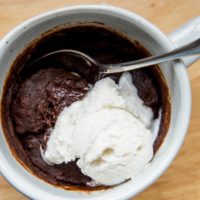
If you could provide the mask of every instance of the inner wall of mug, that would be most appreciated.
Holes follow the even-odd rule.
[[[111,189],[103,191],[92,192],[88,194],[84,192],[65,191],[48,184],[28,173],[12,156],[6,143],[1,128],[0,135],[0,145],[1,149],[0,154],[0,159],[4,165],[2,169],[3,174],[6,174],[7,179],[18,188],[23,188],[26,184],[27,195],[34,195],[30,197],[34,197],[36,195],[42,195],[42,199],[63,199],[67,197],[68,199],[75,198],[90,198],[95,197],[95,199],[123,199],[128,195],[134,195],[146,187],[158,177],[168,165],[176,151],[179,146],[176,145],[177,138],[183,139],[184,132],[178,131],[180,128],[177,124],[179,123],[182,107],[183,109],[184,100],[182,97],[182,87],[178,78],[177,70],[184,67],[178,62],[176,69],[170,65],[175,63],[165,63],[160,66],[169,87],[172,98],[172,112],[170,128],[168,133],[162,145],[156,154],[153,160],[145,170],[135,179]],[[91,10],[83,9],[76,9],[74,10],[62,11],[43,16],[44,19],[36,18],[29,22],[23,24],[12,32],[7,37],[8,41],[3,40],[4,44],[0,44],[1,53],[0,54],[0,59],[1,63],[0,70],[1,77],[5,77],[12,63],[20,52],[22,52],[29,43],[54,27],[71,23],[97,22],[102,23],[126,35],[131,39],[138,40],[151,54],[155,54],[166,51],[171,49],[170,45],[167,45],[168,42],[164,35],[158,35],[158,34],[151,25],[148,26],[146,21],[142,21],[140,18],[132,16],[128,17],[122,13],[116,12],[109,12],[102,9]],[[0,94],[2,94],[3,78],[0,78]],[[173,133],[176,132],[176,137]]]

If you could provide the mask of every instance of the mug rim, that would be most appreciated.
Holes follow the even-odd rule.
[[[144,18],[132,12],[118,7],[107,5],[94,5],[88,4],[86,5],[79,5],[66,7],[53,10],[44,13],[31,18],[23,22],[13,29],[1,40],[0,45],[0,49],[4,50],[5,43],[12,38],[17,34],[23,33],[23,28],[27,26],[27,29],[33,29],[35,25],[45,21],[55,14],[63,14],[68,11],[75,11],[79,10],[80,11],[97,12],[100,10],[117,14],[120,16],[125,16],[131,19],[137,20],[144,25],[144,27],[150,29],[154,34],[158,35],[161,40],[165,43],[165,47],[169,50],[175,49],[175,47],[165,34],[158,29],[155,25],[148,21]],[[178,69],[179,71],[179,78],[181,77],[184,83],[184,89],[187,94],[187,99],[185,100],[187,105],[184,109],[187,114],[183,118],[184,123],[182,125],[182,138],[178,141],[176,143],[171,151],[172,153],[168,157],[162,167],[147,181],[142,185],[142,187],[135,191],[131,190],[125,194],[119,195],[116,199],[123,199],[132,197],[143,190],[154,182],[168,167],[177,154],[184,140],[189,125],[191,108],[191,93],[189,79],[184,65],[181,61],[173,64],[174,65],[179,65]],[[8,173],[4,164],[0,158],[0,171],[4,177],[16,190],[20,192],[24,195],[30,197],[28,198],[39,198],[39,195],[36,197],[36,193],[27,190],[19,184],[17,180],[16,180]],[[94,197],[95,199],[99,199],[98,197]]]

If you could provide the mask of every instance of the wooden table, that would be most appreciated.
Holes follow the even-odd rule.
[[[121,7],[140,14],[153,23],[166,33],[169,33],[192,18],[196,16],[200,15],[200,0],[108,0],[106,1],[94,0],[33,0],[0,0],[0,37],[2,37],[14,27],[23,21],[33,16],[49,10],[70,5],[90,3],[106,3]],[[162,177],[146,190],[138,195],[134,200],[179,200],[177,199],[186,200],[200,199],[200,133],[199,135],[200,127],[200,65],[200,61],[192,65],[188,70],[191,82],[193,103],[192,110],[192,116],[189,130],[185,141],[176,159]],[[18,200],[23,200],[27,199],[10,186],[1,176],[0,179],[0,200],[9,200],[13,199]]]

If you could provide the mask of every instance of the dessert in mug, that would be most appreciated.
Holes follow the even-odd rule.
[[[157,65],[124,73],[109,75],[99,78],[84,62],[69,56],[58,54],[40,61],[30,66],[33,61],[46,53],[61,49],[72,49],[82,51],[102,63],[118,63],[143,58],[150,55],[140,43],[102,24],[94,23],[91,24],[75,24],[64,27],[58,27],[44,34],[29,45],[16,59],[12,66],[4,87],[1,116],[4,132],[13,154],[21,164],[36,176],[54,185],[61,186],[67,189],[95,190],[117,185],[134,178],[140,174],[145,167],[149,164],[164,138],[168,129],[170,118],[170,103],[168,89],[163,76]]]

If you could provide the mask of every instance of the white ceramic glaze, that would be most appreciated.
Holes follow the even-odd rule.
[[[168,36],[169,38],[176,47],[182,46],[194,41],[200,38],[200,17],[196,17],[198,18],[193,19],[179,28],[175,31],[173,32]],[[200,55],[195,55],[197,56],[193,56],[187,57],[182,59],[186,67],[190,66],[193,63],[200,58]]]
[[[190,85],[185,67],[180,60],[175,62],[170,62],[160,65],[162,71],[165,77],[169,87],[172,99],[172,108],[170,128],[164,142],[151,163],[140,176],[133,180],[108,190],[89,193],[70,191],[63,190],[50,185],[35,177],[25,170],[13,157],[7,145],[1,127],[0,130],[0,170],[2,174],[16,189],[32,199],[39,200],[89,199],[94,200],[114,200],[127,199],[134,196],[151,184],[165,171],[176,155],[184,139],[189,123],[191,107],[191,102]],[[175,47],[165,34],[145,19],[135,14],[119,8],[105,5],[83,5],[81,6],[69,7],[49,12],[33,18],[21,24],[5,36],[0,43],[0,96],[2,93],[2,87],[10,66],[18,54],[33,40],[42,34],[55,26],[70,22],[92,22],[96,21],[105,23],[118,31],[123,32],[130,37],[138,40],[153,54],[164,52],[174,49]]]

